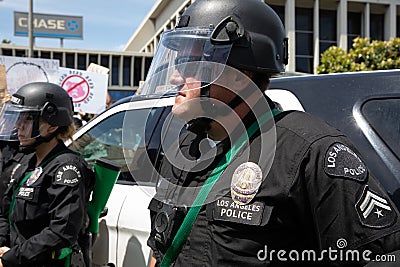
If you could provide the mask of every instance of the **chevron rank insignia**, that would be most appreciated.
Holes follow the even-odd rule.
[[[390,226],[395,222],[397,217],[396,213],[391,204],[385,197],[383,197],[369,189],[368,185],[366,185],[363,190],[361,195],[355,206],[360,220],[363,225],[373,228],[384,228]]]

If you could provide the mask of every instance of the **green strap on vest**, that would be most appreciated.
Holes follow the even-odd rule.
[[[64,264],[65,267],[69,267],[71,264],[71,259],[70,255],[72,254],[72,249],[70,248],[63,248],[60,250],[60,254],[58,258],[60,260],[65,259]]]
[[[11,219],[11,215],[13,212],[15,205],[16,199],[16,195],[20,188],[26,181],[31,175],[33,171],[31,171],[24,177],[16,189],[13,193],[13,195],[12,200],[10,204],[10,208],[8,216],[10,227],[12,224]]]
[[[162,260],[161,267],[169,267],[175,260],[189,234],[196,219],[206,199],[214,185],[218,180],[229,163],[246,142],[249,139],[254,135],[259,128],[256,120],[247,130],[230,149],[221,160],[205,182],[184,219],[173,240],[171,245],[168,249]],[[262,125],[281,112],[274,108],[272,111],[261,116],[259,120],[261,125]]]
[[[15,206],[16,200],[16,196],[18,192],[21,187],[27,180],[31,175],[33,171],[31,171],[23,178],[16,189],[13,193],[12,202],[11,200],[9,214],[8,216],[10,227],[13,225],[11,219],[11,215],[13,212]],[[65,258],[65,267],[69,267],[70,265],[70,256],[72,252],[72,248],[64,248],[60,250],[60,256],[57,258],[61,260]],[[43,167],[48,163],[58,156],[64,153],[62,152],[61,152],[54,155],[44,162],[42,162],[39,166],[39,167]]]
[[[8,216],[10,225],[12,224],[11,219],[11,215],[13,212],[15,206],[16,200],[16,195],[21,187],[31,175],[33,171],[31,171],[23,178],[19,184],[16,189],[13,193],[12,200],[10,204],[9,214]],[[38,167],[43,167],[52,160],[63,153],[62,152],[54,155],[44,162],[40,163]]]

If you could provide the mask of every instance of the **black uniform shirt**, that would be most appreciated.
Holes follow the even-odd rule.
[[[68,149],[61,141],[44,159],[41,167],[35,168],[36,154],[29,155],[24,163],[14,173],[15,179],[6,192],[2,203],[3,209],[0,224],[0,240],[4,242],[10,237],[9,244],[3,244],[12,248],[2,256],[3,266],[56,266],[60,249],[67,247],[69,248],[76,246],[78,235],[84,224],[86,217],[86,209],[94,179],[93,173],[82,158]],[[11,228],[9,224],[10,205],[15,189],[16,191],[14,208],[10,216]],[[29,173],[31,173],[28,179],[17,189],[22,180]]]
[[[24,155],[23,153],[19,152],[19,143],[12,141],[2,141],[1,146],[1,156],[2,162],[0,163],[1,167],[0,174],[0,198],[2,198],[4,193],[8,186],[10,179],[12,175],[12,171],[16,165],[20,163]]]
[[[265,139],[261,133],[252,139],[249,147],[240,151],[215,186],[218,193],[225,192],[224,196],[203,206],[182,249],[173,266],[280,266],[295,265],[356,266],[364,264],[369,259],[374,259],[375,254],[383,254],[400,249],[400,223],[398,211],[383,189],[369,172],[349,140],[340,132],[321,121],[305,113],[299,112],[285,112],[276,116],[276,151],[272,144],[262,145]],[[250,166],[249,162],[257,163],[261,170],[264,178],[255,196],[249,203],[242,205],[236,203],[231,192],[231,183],[233,174],[241,165]],[[148,242],[160,262],[164,252],[155,239],[153,230]],[[165,177],[173,176],[176,171],[165,160],[161,175]],[[153,227],[157,209],[154,199],[150,205]],[[209,168],[198,180],[205,181],[213,169]],[[185,177],[180,177],[179,180],[192,179],[189,171]],[[270,151],[263,151],[267,147],[271,147]]]

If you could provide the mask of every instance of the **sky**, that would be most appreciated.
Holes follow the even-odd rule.
[[[64,39],[63,48],[114,51],[121,51],[137,28],[138,28],[157,0],[56,0],[33,0],[33,12],[38,13],[77,16],[83,16],[83,40],[73,39]],[[24,12],[28,12],[29,6],[29,0],[0,0],[0,43],[3,39],[10,40],[12,44],[29,46],[28,37],[24,37],[14,36],[14,11]],[[35,38],[35,46],[44,47],[60,47],[60,39],[56,38]]]

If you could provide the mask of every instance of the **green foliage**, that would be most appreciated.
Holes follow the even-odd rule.
[[[9,40],[3,39],[2,42],[4,44],[11,44],[11,40]]]
[[[376,40],[372,41],[368,38],[362,38],[358,37],[353,40],[353,45],[347,54],[343,49],[333,46],[326,50],[321,56],[320,64],[317,68],[317,73],[321,74],[324,73],[351,72],[373,70],[382,70],[400,68],[400,38],[395,38],[388,41],[380,41]]]

